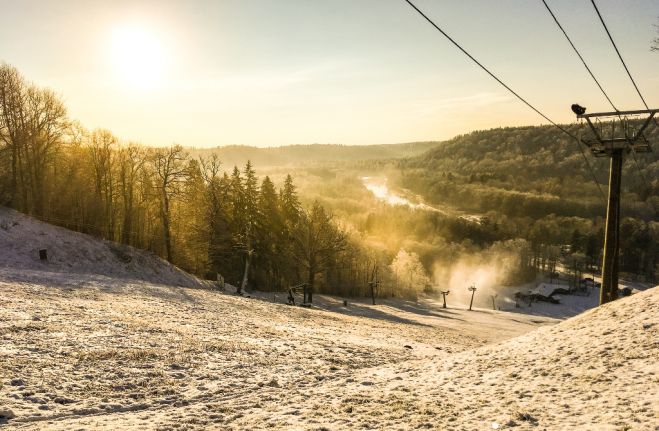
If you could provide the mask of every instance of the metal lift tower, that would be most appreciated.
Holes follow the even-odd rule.
[[[594,137],[582,140],[596,157],[610,157],[610,170],[606,225],[602,272],[602,283],[600,293],[600,305],[616,299],[618,295],[618,266],[619,244],[620,206],[620,196],[623,156],[630,151],[637,153],[644,153],[652,151],[649,143],[644,133],[652,121],[657,125],[655,115],[659,113],[659,109],[621,111],[585,114],[579,112],[576,118],[585,119]],[[630,117],[636,119],[633,122]]]

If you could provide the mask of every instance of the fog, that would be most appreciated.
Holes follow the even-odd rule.
[[[497,295],[495,299],[497,307],[503,307],[504,303],[509,304],[513,303],[509,282],[516,277],[519,267],[520,251],[514,249],[515,245],[513,242],[495,243],[490,249],[483,252],[459,257],[456,261],[448,264],[440,260],[434,264],[432,271],[432,280],[436,290],[450,291],[446,302],[455,304],[468,305],[472,294],[467,288],[473,285],[476,289],[474,297],[474,306],[492,308],[492,296]]]
[[[377,200],[393,206],[405,206],[414,209],[421,209],[431,211],[436,211],[441,212],[440,210],[422,203],[416,203],[398,193],[393,192],[389,187],[387,177],[375,177],[365,176],[361,178],[362,182],[368,191],[369,190]]]

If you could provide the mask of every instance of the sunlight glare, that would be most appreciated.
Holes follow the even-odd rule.
[[[164,76],[166,61],[165,50],[160,40],[151,32],[143,28],[135,26],[124,26],[114,30],[112,36],[112,63],[123,82],[134,88],[151,90],[161,85]]]

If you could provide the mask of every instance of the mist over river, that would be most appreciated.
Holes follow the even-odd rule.
[[[388,185],[388,179],[385,177],[375,177],[365,176],[361,178],[363,184],[374,196],[378,200],[393,206],[406,206],[412,209],[421,209],[431,211],[444,212],[423,203],[416,203],[398,193],[393,192]]]
[[[388,178],[384,176],[364,176],[360,178],[365,188],[370,191],[377,200],[392,206],[405,206],[414,210],[421,210],[438,212],[447,215],[453,215],[476,223],[480,223],[480,216],[471,214],[465,214],[458,211],[441,209],[426,204],[422,202],[420,197],[412,195],[408,193],[398,192],[391,189],[388,184]]]

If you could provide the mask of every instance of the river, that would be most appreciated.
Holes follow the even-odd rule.
[[[377,200],[393,206],[405,206],[411,209],[438,212],[445,215],[451,215],[462,218],[471,222],[480,223],[480,216],[471,214],[467,214],[457,211],[451,210],[449,211],[428,205],[422,202],[420,197],[393,191],[388,184],[388,178],[383,176],[364,176],[360,178],[365,188],[371,192]]]

